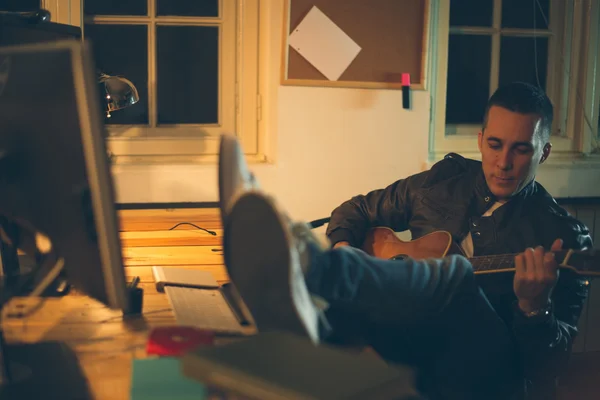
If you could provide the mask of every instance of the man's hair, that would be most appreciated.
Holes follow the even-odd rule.
[[[514,112],[525,114],[538,114],[541,118],[541,123],[539,129],[540,138],[544,143],[548,142],[551,132],[553,117],[553,106],[550,100],[544,91],[539,87],[523,82],[513,82],[506,85],[499,87],[490,98],[486,108],[484,118],[483,129],[484,131],[487,125],[489,111],[492,106],[498,106]]]

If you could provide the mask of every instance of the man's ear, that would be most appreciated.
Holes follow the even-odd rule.
[[[542,155],[539,163],[542,164],[549,156],[551,152],[552,144],[549,142],[547,142],[542,150]]]
[[[478,134],[478,146],[480,153],[482,150],[483,132],[483,130],[482,129]]]

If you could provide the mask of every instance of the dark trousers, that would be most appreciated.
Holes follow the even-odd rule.
[[[326,314],[334,331],[332,343],[349,342],[358,337],[389,362],[409,364],[417,368],[419,378],[418,386],[430,399],[513,399],[520,389],[520,374],[516,348],[506,324],[497,314],[477,284],[470,264],[464,257],[458,256],[420,261],[409,259],[392,261],[374,258],[355,248],[345,247],[315,254],[306,278],[309,291],[330,303]]]

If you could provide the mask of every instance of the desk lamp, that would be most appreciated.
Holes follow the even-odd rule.
[[[125,78],[116,76],[111,76],[101,72],[99,80],[101,88],[101,92],[104,96],[104,101],[106,105],[106,117],[111,118],[111,112],[131,106],[139,101],[139,95],[137,89],[131,81]]]

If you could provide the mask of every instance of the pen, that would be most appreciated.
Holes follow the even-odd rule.
[[[137,286],[140,280],[139,276],[135,276],[131,282],[130,281],[129,288],[131,289],[135,289]]]

